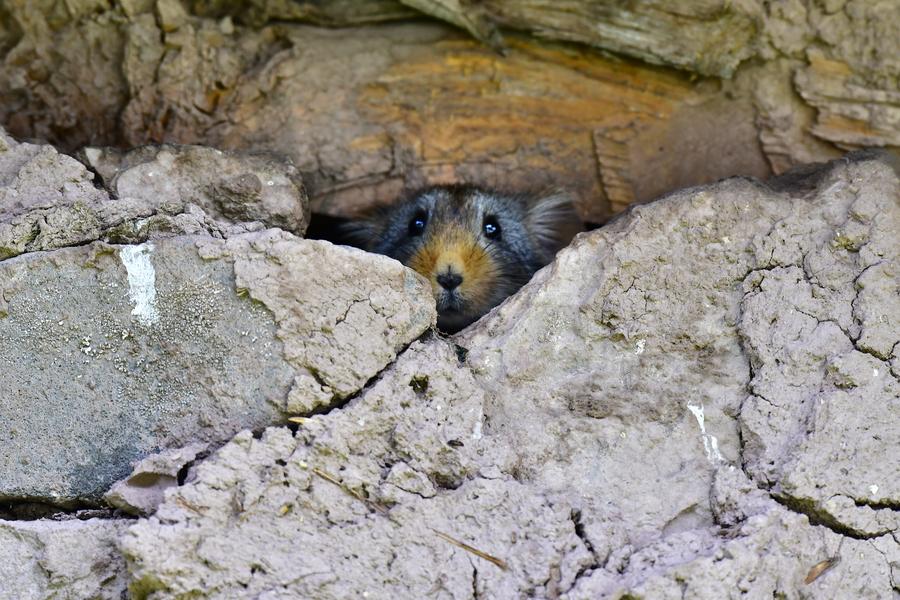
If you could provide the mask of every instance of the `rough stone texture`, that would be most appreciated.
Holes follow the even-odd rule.
[[[802,507],[820,520],[857,535],[874,536],[900,530],[900,466],[890,458],[900,446],[900,384],[888,361],[900,340],[900,187],[897,178],[873,173],[869,163],[851,164],[820,177],[816,199],[828,208],[813,214],[797,205],[779,221],[768,237],[754,240],[750,248],[757,266],[743,281],[741,332],[754,371],[750,384],[751,395],[741,410],[742,436],[746,445],[744,460],[748,472],[789,504]]]
[[[211,144],[227,148],[264,148],[291,156],[309,187],[314,210],[343,215],[375,203],[391,201],[404,190],[433,182],[469,181],[516,190],[540,189],[567,181],[588,221],[605,221],[610,209],[596,163],[610,152],[597,151],[590,131],[619,125],[624,111],[639,125],[664,127],[677,104],[692,95],[692,86],[679,76],[659,75],[648,87],[643,78],[650,70],[639,66],[598,62],[591,52],[543,46],[522,38],[505,58],[447,28],[428,24],[360,29],[355,34],[307,27],[272,28],[228,36],[211,53],[199,23],[179,33],[191,40],[192,52],[166,53],[159,69],[129,70],[135,89],[143,90],[125,107],[123,132],[129,145],[163,140]],[[767,166],[760,153],[753,153],[754,133],[729,141],[745,155],[753,174],[766,175]],[[224,82],[205,111],[195,108],[195,98],[209,93],[198,88],[204,79]],[[724,162],[713,160],[703,175],[712,178],[730,173]],[[247,53],[248,46],[273,55],[253,60]],[[162,34],[151,30],[147,38],[157,40]],[[249,67],[263,60],[266,68]]]
[[[93,176],[81,163],[49,146],[18,143],[0,129],[0,260],[27,252],[74,246],[96,240],[133,243],[181,234],[206,234],[218,237],[271,227],[280,227],[302,235],[308,222],[308,206],[305,192],[293,166],[289,162],[270,156],[242,156],[199,147],[146,147],[120,156],[113,152],[87,148],[84,153],[89,164],[100,172],[113,197],[93,184]]]
[[[676,4],[663,1],[632,3],[574,2],[563,8],[551,0],[520,0],[516,1],[490,0],[486,9],[491,18],[504,25],[531,31],[539,36],[553,39],[580,42],[632,56],[651,63],[672,65],[708,76],[730,77],[738,65],[755,53],[757,33],[763,16],[754,3],[701,0],[684,0]],[[452,0],[432,0],[431,4],[457,4]]]
[[[124,520],[107,520],[91,519],[86,521],[73,520],[57,521],[44,520],[28,522],[0,521],[0,597],[21,600],[79,600],[91,598],[116,599],[123,597],[127,585],[124,561],[117,547],[117,538],[131,522]]]
[[[407,5],[385,0],[327,2],[176,0],[131,1],[109,5],[91,0],[25,2],[11,0],[0,9],[0,121],[17,136],[46,139],[71,150],[86,144],[197,143],[232,149],[271,149],[290,156],[306,179],[315,210],[339,215],[392,199],[406,187],[460,181],[515,189],[565,185],[576,195],[583,218],[598,224],[631,203],[651,200],[659,194],[737,174],[765,177],[801,163],[836,158],[844,149],[865,146],[900,147],[900,16],[892,0],[783,0],[768,3],[726,0],[649,1],[634,3],[529,0],[462,2],[455,0],[410,0],[406,3],[463,28],[504,50],[504,57],[457,29],[422,22],[366,27],[358,24],[409,18],[413,13]],[[498,42],[497,26],[510,27],[561,43],[545,42],[507,30]],[[335,30],[294,24],[288,21],[357,27]]]
[[[101,243],[43,253],[31,253],[1,262],[0,370],[5,382],[0,410],[2,421],[14,424],[0,432],[0,497],[42,499],[57,502],[98,499],[113,482],[129,474],[129,463],[159,449],[197,442],[222,442],[241,429],[260,427],[283,419],[286,412],[325,406],[354,392],[392,360],[396,352],[432,326],[436,317],[430,291],[424,281],[395,261],[320,242],[300,240],[277,229],[219,240],[208,237],[180,237],[157,240],[140,246],[112,246]]]
[[[112,195],[117,198],[133,198],[151,204],[165,204],[169,211],[178,211],[177,204],[196,205],[214,220],[230,223],[261,222],[302,236],[308,224],[309,214],[303,183],[295,167],[287,160],[276,155],[231,153],[200,146],[183,146],[163,145],[142,147],[125,153],[113,149],[85,148],[81,153],[89,166],[97,172]]]
[[[345,398],[360,389],[414,339],[435,325],[436,313],[429,285],[424,279],[392,259],[378,258],[359,250],[316,241],[299,242],[294,236],[274,229],[259,235],[236,236],[223,243],[211,239],[198,244],[200,255],[207,260],[226,257],[234,260],[235,285],[240,293],[245,293],[271,311],[278,326],[277,336],[283,344],[283,357],[298,371],[285,407],[288,412],[299,413],[328,408],[331,402]]]
[[[97,239],[101,231],[101,218],[96,207],[109,197],[91,184],[91,176],[82,165],[73,159],[59,154],[52,147],[17,143],[0,129],[0,242],[0,259],[18,255],[26,251],[47,249],[78,244]]]
[[[271,593],[292,597],[429,597],[470,597],[475,589],[487,597],[517,598],[540,588],[555,571],[567,586],[592,559],[578,535],[569,508],[498,472],[491,464],[491,445],[482,433],[484,394],[448,344],[440,341],[412,346],[384,378],[345,410],[305,422],[295,437],[286,429],[268,429],[259,441],[243,432],[212,458],[197,467],[195,483],[178,489],[155,515],[123,537],[123,552],[131,559],[132,593],[137,597],[168,597],[199,592],[214,598]],[[439,531],[500,557],[508,563],[507,571],[464,552],[438,536]],[[336,478],[360,497],[354,497],[326,478]],[[499,506],[516,506],[513,512],[494,510]],[[197,556],[205,566],[194,565]]]
[[[121,67],[125,43],[122,27],[122,16],[96,0],[79,0],[61,3],[54,0],[7,0],[0,8],[0,53],[4,54],[0,72],[0,111],[3,115],[0,123],[19,138],[35,138],[58,143],[65,138],[68,150],[87,144],[112,143],[118,128],[117,117],[128,100],[128,91]]]
[[[674,533],[629,555],[612,570],[610,565],[583,578],[565,598],[643,598],[657,600],[688,598],[888,598],[897,593],[897,566],[900,559],[900,544],[888,534],[868,541],[843,537],[824,527],[811,526],[806,517],[790,512],[764,496],[733,465],[718,469],[710,503],[726,530],[697,530]],[[805,583],[812,568],[837,555],[839,562],[810,583]],[[614,566],[621,558],[617,555],[611,562]]]
[[[164,498],[165,491],[179,485],[178,473],[185,469],[203,453],[207,453],[210,444],[196,443],[184,447],[171,449],[146,457],[137,463],[128,477],[115,483],[104,496],[104,501],[110,505],[127,513],[137,515],[148,515],[154,513]]]
[[[885,156],[858,155],[763,184],[737,179],[685,191],[634,209],[599,231],[582,235],[523,290],[455,339],[418,341],[358,397],[341,409],[305,420],[296,432],[271,428],[258,439],[245,431],[197,468],[194,482],[172,491],[156,515],[133,526],[122,541],[135,597],[171,598],[185,595],[340,598],[350,596],[623,598],[822,597],[885,598],[900,594],[900,554],[896,516],[900,503],[896,460],[900,414],[896,361],[898,240],[900,236],[900,174]],[[495,562],[447,541],[440,532],[495,558]]]

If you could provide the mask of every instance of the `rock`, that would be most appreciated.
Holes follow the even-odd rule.
[[[133,467],[132,474],[127,478],[114,484],[104,496],[104,500],[110,505],[127,513],[137,515],[151,515],[163,500],[165,491],[178,485],[178,473],[209,448],[208,444],[201,443],[168,450],[147,457],[141,460]]]
[[[414,272],[395,261],[354,249],[317,241],[300,242],[291,235],[274,230],[258,235],[235,236],[223,243],[211,239],[199,244],[200,255],[206,260],[226,258],[234,260],[235,284],[239,293],[247,295],[270,310],[278,326],[277,337],[282,342],[284,358],[298,373],[284,409],[291,413],[302,413],[329,408],[331,402],[344,399],[357,391],[393,360],[400,351],[435,324],[436,312],[429,284]]]
[[[86,162],[101,173],[114,198],[93,186],[93,175],[79,162],[49,147],[16,142],[0,129],[0,260],[27,252],[60,248],[99,240],[134,243],[181,234],[207,234],[219,237],[276,226],[302,235],[309,220],[306,194],[293,166],[287,161],[272,156],[226,154],[210,148],[188,147],[147,147],[122,155],[110,150],[89,148],[84,151]]]
[[[101,233],[102,219],[95,208],[109,197],[93,186],[91,174],[78,162],[68,156],[60,155],[53,147],[17,143],[0,128],[0,259],[18,255],[26,251],[43,250],[78,244],[97,239]]]
[[[619,559],[618,570],[599,569],[582,578],[564,598],[622,598],[651,599],[755,597],[774,597],[881,598],[888,597],[894,584],[891,567],[900,557],[900,546],[889,534],[872,540],[845,538],[824,527],[811,526],[805,517],[788,511],[770,500],[764,512],[748,516],[726,530],[700,529],[675,533]],[[740,477],[729,477],[728,487]]]
[[[117,538],[130,521],[90,519],[86,521],[74,520],[57,521],[43,520],[27,522],[15,521],[0,521],[0,597],[21,600],[34,600],[96,598],[122,598],[126,592],[126,574],[124,561],[117,548]]]
[[[158,146],[146,146],[124,153],[111,148],[86,148],[81,152],[87,164],[98,173],[114,197],[135,199],[164,208],[170,212],[185,212],[184,206],[196,205],[213,220],[231,224],[246,222],[258,222],[270,227],[277,227],[302,236],[308,224],[309,214],[305,191],[299,174],[289,160],[270,154],[246,154],[227,152],[200,146],[179,146],[167,144]]]
[[[660,3],[569,2],[561,12],[557,2],[509,0],[473,3],[454,0],[407,0],[424,11],[491,40],[496,25],[532,33],[507,33],[504,57],[454,27],[423,21],[368,27],[361,24],[410,18],[417,13],[395,0],[345,2],[132,0],[107,6],[88,0],[69,0],[64,11],[51,4],[9,2],[0,18],[0,121],[18,137],[48,140],[71,152],[87,144],[126,147],[166,141],[234,149],[268,149],[291,157],[304,177],[316,211],[341,216],[390,201],[411,188],[434,183],[462,182],[527,192],[564,185],[574,194],[583,219],[600,224],[629,204],[648,201],[665,192],[738,174],[764,178],[799,164],[835,158],[848,149],[869,146],[897,148],[899,143],[900,20],[890,0],[848,0],[832,4],[809,0],[781,0],[774,4],[717,0],[682,0],[676,8]],[[341,29],[305,26],[287,21],[347,26]],[[608,50],[646,63],[608,56]]]
[[[480,8],[492,19],[504,26],[531,31],[540,37],[579,42],[635,57],[653,64],[668,64],[709,76],[729,77],[741,62],[755,53],[757,36],[762,14],[751,4],[710,3],[702,0],[685,0],[674,10],[652,5],[616,5],[581,2],[571,3],[564,11],[551,1],[492,1]],[[466,3],[453,0],[403,1],[409,5],[438,7],[427,12],[453,22],[464,21],[474,9]]]
[[[751,393],[740,411],[741,434],[745,442],[744,464],[753,477],[790,505],[800,507],[815,518],[856,536],[877,536],[900,528],[900,480],[896,464],[884,460],[900,443],[900,384],[888,361],[899,340],[900,309],[897,296],[900,259],[900,190],[895,163],[861,159],[839,163],[817,181],[815,200],[822,208],[809,211],[801,202],[764,237],[757,238],[751,247],[757,267],[744,278],[740,331],[752,366]]]
[[[336,598],[382,594],[423,597],[439,589],[449,597],[549,597],[722,598],[739,592],[751,596],[884,598],[897,591],[897,468],[887,459],[898,445],[897,380],[881,349],[897,347],[895,305],[885,301],[896,282],[876,274],[896,269],[900,176],[885,155],[859,154],[764,183],[735,179],[680,192],[628,212],[604,228],[579,237],[517,294],[451,341],[436,338],[415,343],[344,408],[305,420],[296,432],[271,427],[258,439],[245,431],[196,468],[196,480],[169,493],[156,515],[136,523],[122,539],[134,595],[167,598],[204,592],[214,597],[275,594]]]
[[[190,0],[191,12],[200,16],[217,17],[228,15],[245,24],[258,27],[269,21],[296,21],[324,26],[345,28],[349,26],[417,18],[422,17],[419,12],[403,5],[397,0],[342,0],[319,3],[298,4],[292,0],[268,0],[264,3],[252,2],[236,2],[232,0]]]
[[[427,597],[439,577],[451,597],[468,597],[474,588],[487,597],[514,598],[536,589],[555,572],[567,586],[592,558],[579,537],[570,511],[528,485],[500,475],[490,465],[491,446],[482,432],[484,396],[449,344],[439,341],[414,344],[379,382],[343,410],[307,420],[294,437],[288,429],[268,429],[258,441],[245,431],[197,468],[195,481],[174,491],[156,515],[136,525],[121,542],[134,576],[129,590],[136,596],[169,597],[201,591],[211,597],[263,594],[273,589],[292,597]],[[501,560],[501,567],[459,548],[440,534],[462,541]]]
[[[182,26],[188,20],[188,15],[184,8],[179,0],[158,0],[155,7],[159,23],[162,30],[167,33],[173,32]]]
[[[426,282],[395,261],[322,242],[305,241],[276,229],[219,240],[204,236],[165,238],[137,246],[113,246],[99,242],[81,247],[25,255],[0,262],[0,295],[4,300],[0,321],[0,372],[5,383],[0,398],[0,420],[7,424],[0,433],[0,499],[28,498],[59,504],[98,502],[112,483],[129,475],[131,463],[161,450],[198,442],[222,443],[244,428],[261,428],[301,411],[325,408],[357,391],[390,362],[402,348],[435,324],[434,304]]]
[[[74,0],[65,6],[40,5],[27,2],[4,3],[0,11],[0,124],[19,138],[60,142],[65,139],[66,150],[89,144],[113,143],[118,127],[118,116],[129,97],[129,88],[120,68],[126,43],[121,26],[122,15],[92,0]]]

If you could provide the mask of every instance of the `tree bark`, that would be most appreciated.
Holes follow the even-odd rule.
[[[845,149],[868,145],[900,147],[900,15],[878,0],[784,1],[764,10],[758,3],[691,0],[672,11],[670,3],[547,2],[539,0],[477,3],[443,0],[345,2],[128,0],[111,7],[99,0],[41,1],[8,0],[0,9],[0,121],[14,136],[44,139],[71,150],[86,144],[128,146],[152,142],[200,143],[235,149],[266,149],[289,155],[302,171],[316,210],[339,216],[390,200],[407,189],[431,183],[463,181],[517,191],[560,187],[573,192],[584,219],[600,223],[632,202],[645,201],[673,189],[736,174],[764,177],[802,162],[832,158]],[[467,29],[489,45],[445,24],[409,21],[414,6]],[[330,25],[327,29],[284,20]]]

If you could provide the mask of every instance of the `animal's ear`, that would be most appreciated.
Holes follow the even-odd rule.
[[[348,220],[341,224],[338,229],[340,243],[371,251],[375,244],[380,239],[384,226],[383,221],[380,217],[380,212],[373,211]]]
[[[576,234],[584,230],[584,226],[576,211],[571,196],[561,192],[556,192],[533,200],[528,203],[525,223],[526,227],[534,242],[541,257],[541,262],[545,264],[551,261],[558,250],[567,245]]]

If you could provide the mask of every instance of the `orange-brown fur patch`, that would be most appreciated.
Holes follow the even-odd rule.
[[[428,240],[409,260],[409,266],[424,276],[430,281],[434,295],[438,296],[443,291],[436,278],[439,274],[449,269],[462,276],[463,280],[457,291],[462,299],[477,308],[490,302],[495,278],[498,274],[498,266],[492,257],[484,250],[470,233],[460,228],[449,228]]]

